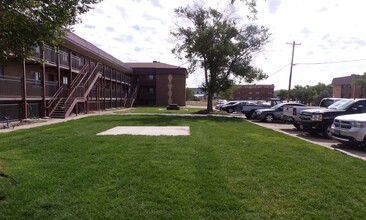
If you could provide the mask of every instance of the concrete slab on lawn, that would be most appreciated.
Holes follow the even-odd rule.
[[[190,135],[190,130],[188,126],[118,126],[113,128],[97,134],[98,135],[122,135],[126,134],[133,135],[141,135],[154,136],[158,136],[162,135],[167,136]]]

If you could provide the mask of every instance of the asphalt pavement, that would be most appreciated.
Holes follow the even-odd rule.
[[[315,144],[325,147],[329,149],[338,151],[347,155],[364,160],[366,161],[366,147],[358,147],[345,145],[338,142],[332,139],[328,139],[324,138],[320,135],[313,135],[303,131],[296,129],[292,124],[288,124],[281,122],[267,123],[254,120],[247,120],[253,123],[282,133],[296,137]]]

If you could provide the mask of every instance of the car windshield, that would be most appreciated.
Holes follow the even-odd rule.
[[[272,109],[277,109],[284,105],[284,103],[281,103],[276,105],[272,107],[270,108]]]
[[[328,107],[328,109],[345,110],[355,102],[354,100],[350,99],[344,99],[346,100],[341,100],[334,103]]]

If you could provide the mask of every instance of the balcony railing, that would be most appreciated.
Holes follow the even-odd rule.
[[[28,79],[26,81],[27,96],[30,97],[42,97],[43,90],[42,83],[40,80]]]
[[[44,49],[44,55],[45,55],[44,59],[47,63],[55,65],[57,64],[57,54],[55,50],[48,46],[45,46]]]
[[[60,66],[67,68],[69,68],[69,53],[66,52],[61,50],[59,51],[60,61]]]
[[[22,78],[18,77],[6,76],[1,76],[0,79],[0,97],[6,97],[4,98],[11,97],[22,97],[23,86],[22,83]]]
[[[5,98],[22,98],[23,96],[23,81],[21,77],[4,76],[0,76],[0,97]],[[42,81],[38,80],[30,79],[28,78],[26,83],[27,89],[27,97],[40,98],[44,97],[43,96],[43,90]],[[52,97],[56,91],[59,82],[45,81],[45,92],[46,92],[45,96],[48,97]]]
[[[77,70],[81,70],[81,69],[84,65],[84,64],[83,60],[79,57],[75,56],[72,56],[72,69]]]

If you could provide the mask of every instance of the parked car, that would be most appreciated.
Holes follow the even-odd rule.
[[[227,102],[226,100],[218,100],[217,104],[215,105],[215,109],[221,110],[222,106],[223,106],[228,103]]]
[[[241,112],[245,115],[247,119],[252,119],[256,110],[261,109],[267,109],[280,103],[282,103],[282,100],[275,98],[273,98],[268,101],[269,102],[257,104],[257,103],[250,104],[242,106]]]
[[[362,113],[360,114],[355,114],[345,115],[339,116],[335,118],[331,128],[331,132],[332,138],[342,143],[350,145],[362,146],[366,146],[366,113]]]
[[[283,120],[288,123],[292,123],[297,129],[299,129],[300,113],[304,110],[311,109],[326,108],[336,102],[340,100],[342,100],[342,98],[323,98],[319,104],[319,106],[287,106],[284,108],[283,115]]]
[[[221,110],[230,113],[236,112],[240,112],[243,106],[250,105],[255,105],[257,104],[251,101],[235,101],[233,102],[229,102],[225,105],[221,107]]]
[[[331,139],[331,127],[335,118],[338,116],[352,114],[362,113],[366,113],[366,99],[345,99],[337,102],[328,107],[329,108],[303,110],[300,114],[300,118],[299,125],[300,129],[308,132],[309,133],[320,133],[326,138]]]
[[[253,116],[254,119],[258,119],[262,121],[268,122],[272,122],[275,120],[282,120],[283,118],[283,110],[285,107],[292,106],[303,106],[305,105],[301,103],[297,103],[293,102],[295,103],[281,103],[274,106],[270,108],[266,109],[260,109],[256,110]]]

